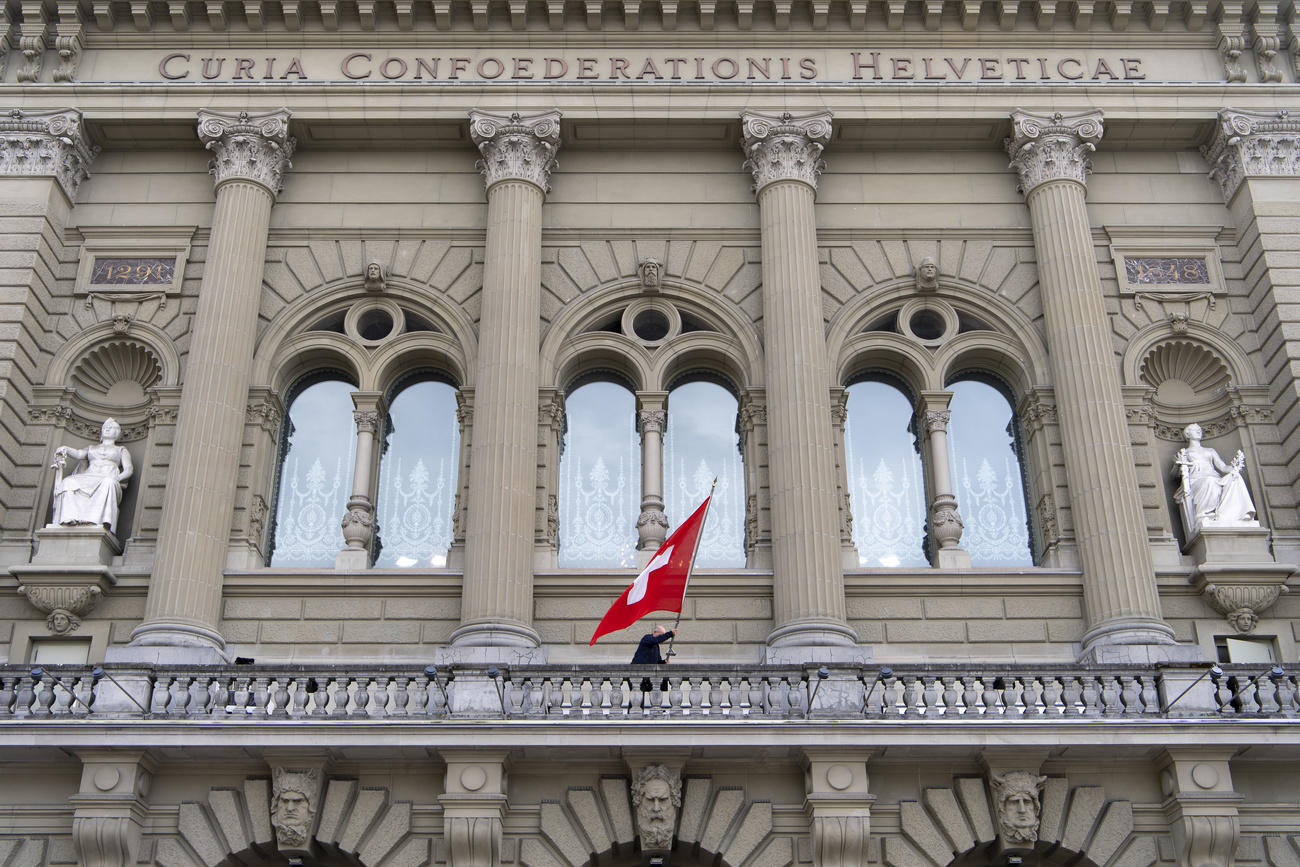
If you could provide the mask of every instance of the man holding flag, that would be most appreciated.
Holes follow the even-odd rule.
[[[633,664],[663,662],[658,645],[665,640],[670,641],[668,656],[672,656],[671,641],[675,637],[683,601],[693,567],[697,547],[712,497],[712,490],[710,496],[666,539],[645,568],[606,613],[591,638],[590,645],[603,635],[626,628],[651,612],[660,611],[676,612],[679,617],[671,630],[658,626],[640,642]]]

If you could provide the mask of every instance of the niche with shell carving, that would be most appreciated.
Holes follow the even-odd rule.
[[[1142,360],[1139,373],[1143,382],[1155,389],[1154,401],[1159,409],[1172,411],[1181,417],[1185,412],[1203,416],[1207,412],[1217,414],[1228,406],[1227,386],[1231,385],[1231,375],[1227,364],[1213,352],[1201,344],[1186,340],[1171,340],[1153,346]],[[1205,421],[1200,417],[1187,420]]]
[[[96,346],[84,355],[74,367],[69,377],[70,384],[81,400],[96,407],[125,409],[139,407],[148,401],[147,389],[161,382],[163,375],[162,363],[155,353],[144,344],[131,340],[113,340]]]

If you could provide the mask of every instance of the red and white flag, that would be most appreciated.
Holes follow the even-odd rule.
[[[629,627],[647,614],[657,611],[680,612],[693,564],[695,552],[711,498],[711,495],[666,540],[645,568],[603,617],[589,643],[593,645],[600,636]]]

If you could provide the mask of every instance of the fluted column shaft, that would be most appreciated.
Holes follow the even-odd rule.
[[[542,207],[558,143],[558,111],[524,117],[473,112],[470,130],[484,157],[480,165],[487,183],[488,209],[469,489],[461,626],[453,633],[453,643],[462,646],[536,646],[541,642],[532,628],[532,565],[537,467],[538,387],[537,358],[539,340]]]
[[[753,172],[760,211],[768,424],[768,460],[770,477],[775,629],[768,639],[768,645],[851,645],[857,637],[847,625],[841,562],[835,463],[814,209],[816,179],[823,167],[820,154],[830,132],[830,114],[774,118],[746,112],[742,117],[748,168]]]
[[[1041,117],[1018,112],[1013,115],[1016,136],[1007,143],[1027,198],[1038,261],[1039,281],[1076,532],[1083,568],[1083,588],[1088,628],[1083,639],[1085,654],[1098,644],[1172,644],[1173,630],[1163,621],[1128,434],[1111,337],[1085,203],[1088,156],[1101,136],[1101,112],[1067,116]]]
[[[295,146],[287,135],[289,111],[283,110],[265,115],[236,117],[201,111],[199,134],[215,155],[216,201],[181,399],[177,432],[163,504],[157,555],[147,598],[144,621],[132,634],[132,645],[161,645],[224,649],[224,642],[217,630],[221,609],[222,583],[246,413],[248,389],[271,207]]]

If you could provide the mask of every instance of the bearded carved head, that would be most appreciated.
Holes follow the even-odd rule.
[[[310,840],[319,799],[322,781],[321,769],[299,770],[275,767],[273,771],[273,795],[271,807],[271,820],[275,831],[278,846],[283,849],[305,848]]]
[[[642,260],[638,265],[638,270],[643,288],[650,291],[657,291],[661,286],[662,264],[658,259],[650,257]]]
[[[681,783],[677,774],[663,765],[648,765],[639,772],[632,787],[632,799],[636,812],[642,851],[671,849],[675,829],[677,810],[681,804]]]
[[[1000,836],[1004,844],[1034,844],[1038,838],[1041,807],[1040,796],[1047,778],[1028,771],[1011,771],[1004,773],[994,773],[991,778]]]

